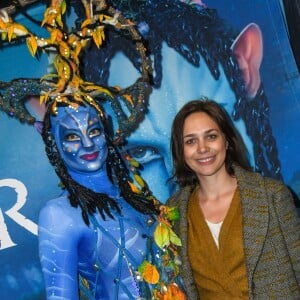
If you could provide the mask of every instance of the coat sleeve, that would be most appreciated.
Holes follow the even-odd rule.
[[[181,277],[182,277],[186,293],[188,300],[198,300],[199,296],[197,290],[194,280],[187,252],[187,234],[188,230],[187,217],[187,204],[190,194],[192,190],[192,187],[186,187],[174,194],[167,202],[167,206],[174,206],[178,207],[180,214],[180,220],[174,224],[174,229],[182,241],[182,245],[179,250],[182,262],[181,269]]]
[[[289,254],[292,265],[297,281],[300,287],[300,221],[294,201],[291,193],[287,187],[282,183],[278,183],[273,185],[274,191],[272,199],[278,221],[279,226],[286,244],[286,247]],[[270,187],[266,186],[267,190],[270,191]]]

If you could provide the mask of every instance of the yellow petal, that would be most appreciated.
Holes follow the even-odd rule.
[[[18,35],[24,35],[28,34],[28,30],[22,25],[17,23],[13,23],[12,28],[13,26],[14,33]]]
[[[56,19],[55,19],[58,25],[62,28],[63,26],[62,18],[60,14],[59,13],[56,17]]]
[[[2,40],[6,40],[7,38],[7,32],[2,32],[1,34],[1,38]]]
[[[91,24],[92,20],[93,19],[87,19],[84,21],[83,22],[81,25],[81,28],[83,28],[90,24]]]
[[[131,106],[134,106],[132,99],[132,97],[128,94],[124,94],[123,97],[129,102]]]
[[[62,56],[68,58],[70,55],[70,49],[67,43],[62,41],[60,41],[59,44],[59,51]]]
[[[8,29],[8,33],[7,31],[8,35],[8,41],[10,42],[13,36],[14,32],[14,30],[13,26],[9,26]]]
[[[134,167],[139,167],[139,162],[136,160],[131,158],[130,161],[130,165],[132,165]]]
[[[67,6],[65,1],[63,1],[65,0],[61,1],[60,8],[61,6],[61,12],[63,15],[66,11]]]
[[[138,183],[141,188],[142,188],[146,185],[145,184],[143,180],[139,175],[135,174],[134,173],[134,178],[137,183]]]
[[[30,36],[30,37],[26,39],[27,46],[31,55],[34,56],[35,56],[38,46],[36,38],[34,36]]]
[[[138,194],[142,192],[136,187],[137,186],[128,181],[128,185],[129,184],[131,189],[134,193],[138,193]]]
[[[102,37],[101,32],[97,27],[97,29],[93,31],[92,36],[94,42],[98,49],[101,46],[102,42]]]
[[[154,239],[157,245],[162,249],[170,244],[170,227],[166,224],[162,222],[160,222],[157,226],[154,232]]]

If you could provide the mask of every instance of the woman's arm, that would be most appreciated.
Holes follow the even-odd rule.
[[[41,210],[39,218],[39,247],[40,259],[45,281],[47,300],[65,300],[70,299],[74,300],[78,299],[78,285],[77,264],[78,262],[77,245],[80,238],[80,230],[77,216],[78,214],[77,210],[68,204],[68,199],[58,199],[58,201],[52,200]]]
[[[273,201],[280,228],[285,241],[286,245],[293,267],[299,286],[300,284],[300,221],[294,202],[292,195],[288,188],[280,183],[276,186],[276,190],[274,194]]]

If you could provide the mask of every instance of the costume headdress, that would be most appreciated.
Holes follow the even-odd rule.
[[[141,37],[132,22],[124,17],[112,7],[108,6],[103,0],[81,1],[86,17],[78,29],[69,31],[64,21],[64,16],[67,9],[65,0],[52,0],[45,12],[42,24],[49,32],[49,38],[41,38],[37,36],[22,25],[13,21],[12,17],[4,10],[0,10],[0,30],[2,42],[12,43],[18,41],[26,41],[29,51],[33,56],[40,51],[49,51],[55,54],[53,62],[56,72],[52,74],[48,74],[41,79],[16,79],[9,82],[0,82],[1,95],[0,100],[0,109],[12,117],[29,124],[33,124],[37,121],[29,112],[26,107],[26,101],[28,97],[35,95],[40,97],[40,103],[47,107],[47,114],[56,114],[58,105],[65,105],[75,109],[80,105],[91,105],[97,112],[101,119],[105,120],[105,112],[102,104],[109,102],[117,120],[118,127],[113,137],[114,144],[120,145],[122,140],[132,132],[142,120],[147,109],[148,99],[151,89],[151,64]],[[132,192],[142,201],[149,201],[150,206],[159,211],[158,218],[158,225],[154,234],[154,239],[158,247],[162,249],[162,254],[156,266],[145,260],[139,269],[142,279],[153,285],[152,293],[155,299],[184,299],[184,296],[176,282],[178,275],[177,253],[176,246],[180,244],[180,240],[171,229],[171,222],[178,217],[176,210],[162,205],[152,196],[145,183],[137,171],[138,163],[126,154],[125,159],[130,165],[130,170],[133,174],[134,183],[127,182]],[[117,87],[108,87],[85,81],[80,75],[80,60],[84,50],[93,42],[99,49],[106,38],[105,32],[107,28],[127,37],[135,43],[135,47],[140,56],[139,65],[141,76],[130,86],[124,89]],[[88,214],[95,213],[95,207],[87,196],[86,201],[78,203],[82,209],[84,220],[88,223]],[[123,161],[108,140],[111,151],[110,156],[115,158],[112,164],[116,164],[120,174],[126,175],[124,170]],[[104,208],[100,213],[110,215],[109,207],[118,209],[114,202],[108,197],[99,201]],[[71,205],[77,206],[76,197],[70,197]],[[83,186],[83,193],[87,190]],[[170,276],[165,276],[172,271]],[[119,186],[124,183],[118,182]]]
[[[151,63],[148,57],[140,35],[131,21],[123,17],[120,12],[109,6],[103,0],[91,1],[82,0],[86,16],[79,29],[69,31],[65,24],[64,20],[67,7],[65,1],[53,0],[50,5],[45,11],[44,18],[41,25],[49,31],[49,38],[38,37],[21,24],[15,23],[6,10],[1,10],[0,21],[0,29],[2,42],[6,41],[10,43],[25,39],[29,50],[34,57],[39,51],[46,51],[55,54],[53,62],[56,73],[45,75],[41,80],[33,79],[16,79],[8,83],[1,82],[0,87],[3,91],[0,100],[0,108],[11,116],[32,125],[36,120],[28,111],[25,104],[28,96],[39,95],[41,102],[51,107],[52,112],[55,113],[57,105],[62,104],[68,105],[76,109],[76,105],[87,103],[95,108],[102,117],[103,114],[100,103],[110,102],[113,111],[120,127],[116,131],[115,140],[128,136],[138,125],[143,118],[145,114],[151,89],[150,81],[151,75]],[[93,42],[99,49],[105,41],[105,32],[107,27],[114,30],[132,40],[140,57],[140,70],[141,76],[129,87],[122,89],[118,87],[106,87],[85,81],[80,75],[80,59],[83,55],[84,50]]]

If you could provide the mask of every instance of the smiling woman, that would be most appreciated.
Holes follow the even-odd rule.
[[[194,113],[188,116],[185,121],[183,134],[184,150],[184,159],[189,168],[195,172],[199,180],[203,176],[208,176],[218,172],[222,167],[225,160],[227,142],[223,134],[210,117],[205,113],[200,112],[198,113]]]
[[[171,147],[175,174],[176,179],[181,186],[198,183],[198,174],[188,163],[189,159],[194,160],[189,156],[196,155],[196,159],[207,158],[214,162],[217,154],[222,156],[221,163],[223,168],[231,175],[233,174],[233,162],[250,171],[247,149],[239,133],[235,127],[228,113],[218,104],[203,97],[200,101],[192,101],[183,106],[174,119],[172,129]]]
[[[174,177],[182,188],[168,200],[168,204],[178,206],[181,218],[175,229],[184,242],[180,251],[183,259],[183,277],[189,299],[285,299],[298,299],[300,295],[300,261],[299,257],[300,245],[300,221],[297,215],[292,196],[288,189],[282,182],[262,176],[250,170],[244,145],[228,114],[219,104],[206,98],[189,102],[178,111],[173,123],[171,137],[171,145],[174,167]]]

